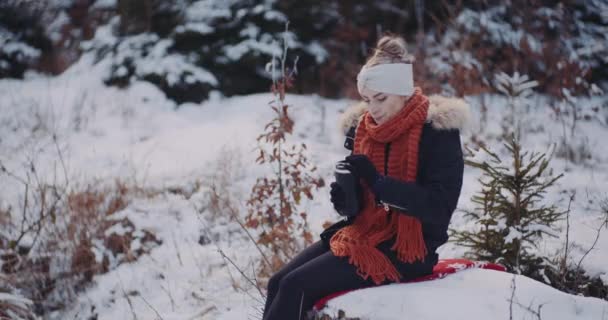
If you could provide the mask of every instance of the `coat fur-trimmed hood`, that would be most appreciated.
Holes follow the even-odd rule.
[[[463,99],[457,98],[451,98],[438,95],[431,95],[429,98],[429,107],[426,121],[431,123],[432,127],[439,130],[455,129],[464,130],[468,124],[470,117],[469,105]],[[360,118],[366,110],[367,106],[365,102],[361,101],[347,109],[343,114],[340,120],[339,126],[342,132],[346,134],[350,127],[357,124]]]

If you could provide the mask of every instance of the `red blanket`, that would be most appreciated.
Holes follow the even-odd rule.
[[[506,271],[505,267],[499,264],[484,262],[473,261],[465,259],[440,259],[438,263],[434,266],[432,274],[404,282],[401,283],[406,283],[426,281],[443,278],[448,275],[463,270],[473,268],[479,268],[496,270],[501,271]],[[314,306],[314,310],[321,310],[329,300],[354,290],[346,290],[344,291],[340,291],[329,295],[317,301]]]

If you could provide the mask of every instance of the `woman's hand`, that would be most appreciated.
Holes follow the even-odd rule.
[[[371,161],[366,155],[360,154],[356,154],[354,155],[348,155],[345,159],[353,168],[353,174],[358,177],[366,181],[366,182],[371,189],[377,181],[381,178],[381,176],[376,169],[374,165]]]

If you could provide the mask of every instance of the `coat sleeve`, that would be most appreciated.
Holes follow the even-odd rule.
[[[429,142],[421,146],[421,152],[427,152],[424,161],[427,162],[417,183],[407,182],[391,177],[383,177],[372,187],[377,198],[399,212],[419,218],[422,223],[433,223],[448,224],[455,209],[460,195],[463,179],[464,161],[461,146],[459,130],[455,129],[447,130],[439,130],[431,129],[429,136]]]

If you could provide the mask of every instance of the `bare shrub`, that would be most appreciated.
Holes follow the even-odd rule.
[[[268,65],[273,77],[273,84],[271,88],[274,98],[269,104],[274,113],[274,118],[267,123],[262,134],[257,137],[259,155],[256,162],[261,165],[267,165],[273,168],[272,176],[259,177],[253,187],[247,203],[249,211],[246,220],[247,227],[261,231],[257,243],[270,250],[270,265],[265,263],[261,264],[260,277],[266,278],[278,270],[283,264],[306,246],[312,244],[312,235],[309,229],[306,212],[300,211],[299,207],[303,198],[313,199],[312,191],[318,189],[324,185],[324,180],[316,175],[316,167],[309,162],[306,153],[306,145],[302,143],[298,145],[288,143],[287,139],[293,132],[295,122],[289,115],[289,106],[285,102],[286,91],[293,85],[294,72],[288,70],[285,64],[287,52],[286,40],[283,44],[283,55],[278,60],[274,59]]]
[[[23,201],[18,208],[12,207],[6,208],[0,213],[1,221],[8,231],[0,236],[0,264],[2,271],[23,294],[33,302],[36,312],[40,314],[61,308],[74,299],[77,292],[93,280],[94,275],[106,272],[121,263],[134,261],[160,243],[154,234],[146,230],[138,230],[128,218],[115,219],[115,214],[126,208],[133,197],[154,194],[137,187],[131,187],[117,179],[113,184],[106,186],[99,182],[80,187],[67,184],[45,184],[36,178],[30,179],[20,179],[24,186]],[[18,223],[5,217],[15,216],[17,208],[22,215]]]

